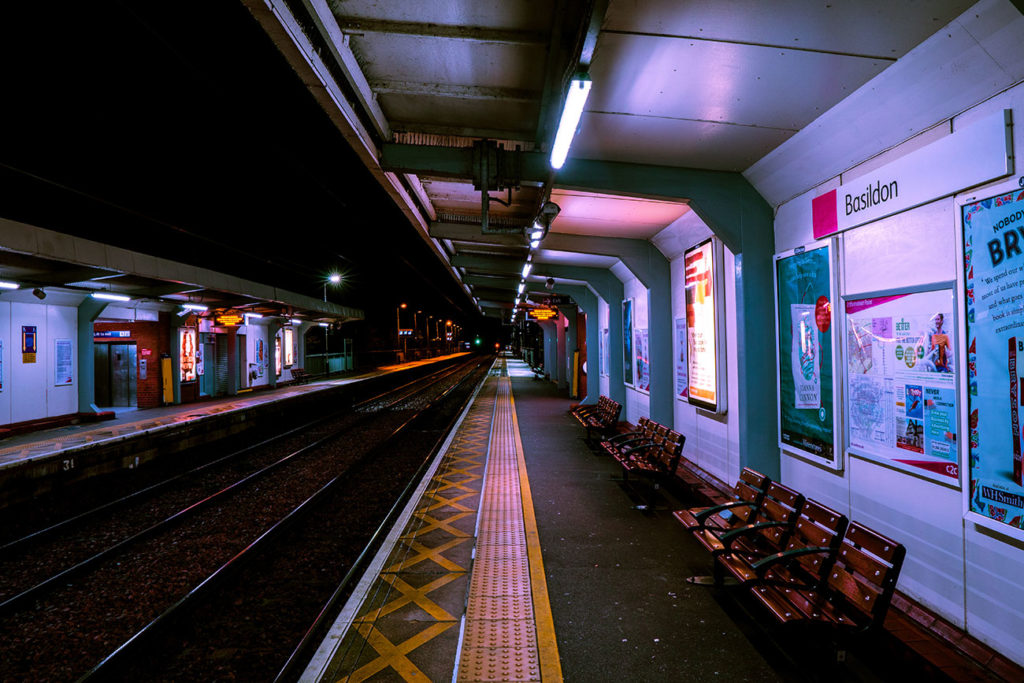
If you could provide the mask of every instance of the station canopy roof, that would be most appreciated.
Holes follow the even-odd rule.
[[[338,323],[364,319],[362,311],[245,279],[8,220],[0,219],[0,281],[17,284],[18,290],[0,289],[0,301],[44,302],[76,305],[95,292],[128,297],[130,302],[112,302],[115,307],[180,311],[182,304],[201,304],[211,312],[227,310],[315,322]]]
[[[619,174],[672,166],[709,172],[744,172],[973,5],[963,0],[938,0],[925,4],[871,0],[856,3],[760,2],[699,2],[614,0],[381,2],[362,0],[269,3],[245,0],[247,6],[384,188],[479,307],[497,315],[512,307],[530,249],[528,231],[547,201],[562,209],[546,228],[562,239],[542,242],[532,253],[534,279],[542,276],[545,263],[609,267],[617,259],[587,252],[585,243],[567,236],[625,237],[648,240],[688,213],[686,199],[602,193],[550,170],[547,161],[571,78],[586,72],[593,84],[569,157],[597,162]],[[764,188],[754,184],[771,204],[780,201]],[[520,150],[520,155],[503,155],[500,150]]]

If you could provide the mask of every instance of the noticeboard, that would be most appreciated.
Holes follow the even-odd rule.
[[[836,328],[833,324],[834,274],[831,245],[826,242],[806,246],[776,256],[777,341],[779,404],[779,441],[782,448],[803,455],[834,469],[842,469],[842,462],[836,450],[837,422],[834,393]]]
[[[959,484],[957,372],[957,336],[955,332],[955,302],[951,286],[938,286],[934,289],[887,292],[849,297],[844,301],[846,368],[846,443],[850,453],[951,484]]]
[[[964,274],[964,303],[966,323],[966,372],[967,422],[970,488],[967,511],[976,522],[999,529],[1024,529],[1024,473],[1022,469],[1024,394],[1024,372],[1021,368],[1024,353],[1024,191],[1015,190],[983,200],[971,202],[962,207]]]

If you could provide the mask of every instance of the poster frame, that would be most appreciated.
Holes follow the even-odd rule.
[[[687,403],[689,385],[688,374],[688,334],[685,314],[673,318],[673,338],[674,378],[673,389],[675,400]],[[680,350],[686,350],[685,358],[680,365]],[[684,384],[682,391],[680,391],[680,384]],[[680,340],[680,330],[683,334]]]
[[[610,374],[610,360],[609,356],[610,346],[610,329],[606,327],[601,330],[601,336],[599,342],[600,361],[599,368],[599,376],[608,377]]]
[[[849,411],[851,407],[848,400],[849,372],[848,363],[844,362],[842,366],[842,382],[843,448],[848,456],[878,464],[888,468],[925,479],[955,490],[962,486],[963,436],[958,436],[956,444],[956,460],[957,474],[955,479],[896,461],[891,459],[854,449],[850,444],[849,423]],[[841,297],[842,310],[842,347],[845,359],[848,326],[846,308],[847,301],[855,301],[864,299],[935,292],[948,292],[953,298],[953,316],[951,335],[959,347],[963,344],[959,316],[959,298],[956,291],[956,282],[952,280],[851,294],[846,294]],[[962,435],[960,415],[962,411],[961,401],[960,368],[966,369],[966,364],[957,365],[958,377],[955,385],[958,434]],[[958,348],[957,361],[961,361]]]
[[[968,366],[966,298],[963,294],[966,288],[964,241],[963,206],[1011,192],[1019,192],[1024,186],[1024,180],[1011,179],[956,196],[954,202],[956,277],[957,323],[963,331],[964,337],[961,341],[958,359],[965,371]],[[961,472],[963,484],[961,488],[962,515],[965,521],[994,532],[994,539],[1005,542],[1008,538],[1024,543],[1024,530],[973,511],[971,507],[971,478],[968,446],[962,454]],[[964,371],[959,378],[959,391],[964,403],[960,408],[959,432],[969,439],[969,415],[970,411],[968,387],[969,373]]]
[[[178,376],[179,384],[191,384],[197,382],[199,377],[196,362],[196,352],[199,336],[198,327],[183,326],[177,328],[178,333],[177,340],[176,353],[178,357]],[[186,336],[190,336],[192,341],[192,367],[191,374],[194,376],[190,379],[186,379],[186,371],[184,366],[181,362],[182,358],[182,350]]]
[[[785,454],[806,460],[834,472],[841,472],[845,470],[844,423],[844,406],[837,402],[836,393],[837,379],[844,378],[841,373],[845,360],[839,341],[836,308],[838,289],[837,277],[839,271],[837,238],[832,236],[824,239],[814,241],[774,254],[772,267],[775,309],[774,319],[776,360],[775,364],[777,400],[777,426],[776,433],[778,446]],[[828,248],[829,280],[829,300],[832,305],[832,320],[829,333],[832,346],[832,431],[833,457],[830,459],[782,441],[782,386],[781,377],[782,365],[781,332],[779,320],[779,296],[778,263],[786,258],[821,248]]]
[[[685,260],[688,254],[702,248],[707,244],[711,243],[712,273],[712,288],[714,299],[714,317],[713,326],[715,337],[715,404],[701,399],[694,398],[691,390],[693,373],[690,364],[693,358],[692,349],[689,348],[689,327],[687,323],[687,358],[688,394],[685,401],[699,410],[714,415],[725,415],[728,407],[727,386],[727,341],[724,327],[726,313],[725,304],[724,251],[723,242],[712,235],[685,249],[683,253],[684,267],[682,297],[685,317],[686,294],[685,289]]]
[[[69,338],[54,338],[53,375],[53,386],[60,387],[72,386],[75,384],[76,370],[77,372],[73,340]],[[68,374],[65,376],[59,374],[60,368],[58,361],[61,357],[62,353],[62,349],[67,353],[68,367]]]
[[[620,313],[622,321],[622,347],[624,364],[623,367],[623,385],[636,389],[636,371],[633,344],[634,344],[633,335],[635,316],[635,302],[633,298],[624,298],[621,303]],[[628,328],[626,322],[626,311],[628,303],[630,313]],[[626,372],[628,366],[629,372],[629,381],[626,381]],[[628,354],[626,348],[626,342],[628,339]]]

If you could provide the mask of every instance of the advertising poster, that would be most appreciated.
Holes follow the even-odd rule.
[[[609,328],[603,328],[600,342],[601,346],[600,355],[600,374],[606,376],[610,375],[609,366],[610,338],[610,332]]]
[[[283,362],[285,367],[291,367],[295,362],[295,355],[294,346],[295,342],[294,329],[290,327],[284,327],[284,340],[283,344],[284,348],[284,358]]]
[[[1024,355],[1024,194],[1020,190],[962,206],[967,359],[967,400],[970,490],[970,512],[1018,528],[1024,528],[1024,486],[1022,482],[1022,426],[1024,375],[1020,365]]]
[[[836,465],[833,377],[832,278],[830,246],[825,246],[798,250],[791,254],[776,257],[780,425],[780,444],[784,447],[823,459]]]
[[[195,328],[183,327],[179,329],[179,342],[180,382],[191,382],[197,380],[196,363],[196,341],[197,337]]]
[[[281,336],[275,336],[275,370],[276,376],[280,377],[282,373]]]
[[[624,361],[623,368],[623,380],[626,385],[634,385],[633,330],[632,299],[627,299],[622,302],[623,344]]]
[[[688,394],[687,353],[687,335],[685,318],[675,318],[675,330],[677,353],[675,378],[676,376],[675,393],[677,398],[685,399]]]
[[[257,376],[260,377],[264,376],[266,363],[265,354],[265,345],[263,339],[257,339],[255,342],[256,347],[255,352],[257,371]]]
[[[74,384],[72,341],[71,339],[55,339],[54,370],[54,386],[67,386]]]
[[[684,279],[686,308],[688,400],[691,404],[714,411],[718,408],[718,375],[716,301],[713,243],[710,239],[685,252],[685,274]]]
[[[637,374],[637,380],[636,389],[649,392],[650,382],[649,345],[649,337],[647,329],[637,329],[635,335],[636,362]]]
[[[26,364],[35,363],[38,347],[37,326],[22,326],[22,362]]]
[[[203,376],[205,372],[204,357],[204,347],[202,343],[197,343],[195,352],[196,366],[196,372],[197,376]]]
[[[4,348],[4,344],[2,339],[0,339],[0,392],[4,391],[4,376],[3,372],[4,366],[4,353],[3,355]]]
[[[957,385],[955,336],[950,328],[954,319],[955,303],[951,290],[940,290],[852,299],[845,301],[847,368],[847,442],[851,452],[912,470],[923,470],[955,482],[959,477],[957,437]]]

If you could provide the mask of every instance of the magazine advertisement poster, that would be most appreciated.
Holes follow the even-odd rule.
[[[635,336],[637,378],[636,389],[643,391],[649,391],[650,385],[649,343],[648,329],[637,329]]]
[[[776,256],[776,270],[779,382],[779,432],[780,446],[792,452],[810,456],[834,467],[842,467],[836,452],[836,423],[834,393],[834,346],[833,303],[834,297],[831,245],[826,244],[804,247]]]
[[[1024,191],[1016,190],[962,206],[967,375],[966,379],[969,470],[969,512],[1017,529],[1024,529],[1024,482],[1022,476],[1024,373],[1021,368],[1024,352]]]
[[[959,478],[959,457],[957,433],[957,399],[956,336],[952,328],[956,310],[952,290],[944,288],[939,290],[878,295],[845,300],[847,443],[851,453],[884,462],[900,469],[929,473],[939,480],[957,484]]]

